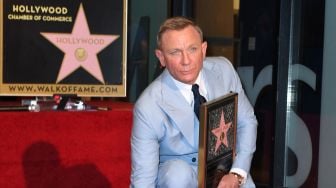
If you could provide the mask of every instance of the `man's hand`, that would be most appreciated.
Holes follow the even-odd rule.
[[[234,174],[229,173],[229,174],[226,175],[222,177],[221,181],[219,183],[218,188],[239,188],[239,182],[237,178]]]

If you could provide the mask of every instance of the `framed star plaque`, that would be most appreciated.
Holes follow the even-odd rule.
[[[203,104],[200,108],[200,113],[199,158],[198,176],[199,186],[207,188],[217,187],[219,182],[224,175],[228,173],[232,165],[235,154],[237,119],[237,111],[238,93],[230,93],[214,100],[209,101]]]
[[[31,0],[0,0],[0,95],[5,96],[50,96],[57,94],[84,96],[111,97],[126,97],[126,73],[127,9],[127,0],[101,0],[97,1],[77,0],[45,0],[41,1]]]

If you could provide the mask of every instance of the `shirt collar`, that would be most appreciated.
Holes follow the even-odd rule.
[[[183,83],[173,78],[172,78],[175,84],[179,90],[186,100],[187,100],[188,104],[193,105],[193,94],[191,89],[192,87],[192,85]],[[206,90],[202,71],[200,71],[200,72],[195,82],[195,83],[199,85],[199,90],[201,95],[205,97],[207,100],[207,92]]]

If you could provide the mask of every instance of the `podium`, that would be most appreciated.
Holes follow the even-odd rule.
[[[94,105],[108,106],[111,110],[105,111],[78,111],[74,112],[62,111],[18,112],[0,112],[0,186],[9,188],[14,187],[35,187],[71,187],[80,186],[85,183],[87,187],[128,187],[130,176],[130,138],[132,122],[132,110],[133,106],[131,103],[117,102],[105,102]]]

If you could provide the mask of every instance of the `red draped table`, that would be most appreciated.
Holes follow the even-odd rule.
[[[132,123],[132,104],[120,102],[105,102],[101,105],[107,106],[112,110],[104,111],[79,111],[75,112],[59,111],[25,112],[0,112],[0,187],[4,187],[9,188],[13,187],[18,188],[22,187],[33,188],[46,187],[50,188],[83,187],[128,187],[130,175],[130,134]]]

